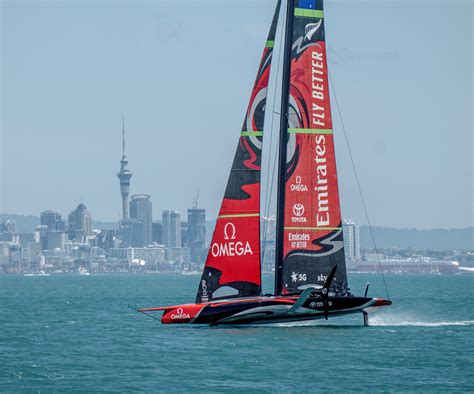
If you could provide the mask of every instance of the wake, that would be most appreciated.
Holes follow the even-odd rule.
[[[420,316],[415,316],[408,314],[369,314],[369,327],[435,327],[474,326],[474,320],[433,321],[426,319],[426,320]],[[363,327],[362,318],[351,316],[353,317],[341,318],[333,318],[328,321],[322,319],[318,320],[301,321],[297,322],[274,323],[266,326],[279,327],[303,327],[350,328]]]
[[[461,326],[470,326],[474,325],[474,320],[447,321],[432,322],[426,321],[416,321],[398,320],[392,317],[387,317],[375,316],[369,319],[369,326],[373,326],[375,327],[379,326],[388,327],[438,327]]]
[[[369,327],[439,327],[462,326],[474,326],[474,320],[446,321],[433,322],[423,321],[408,321],[391,319],[387,319],[376,317],[369,317]],[[330,323],[326,322],[320,322],[312,321],[310,322],[275,323],[267,325],[267,327],[313,327],[344,328],[355,328],[359,326],[363,327],[363,324],[342,322],[331,321]]]

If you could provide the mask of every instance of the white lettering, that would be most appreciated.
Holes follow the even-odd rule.
[[[318,52],[314,51],[316,52],[312,52],[311,73],[311,78],[312,96],[314,100],[318,100],[324,103],[325,99],[325,89],[324,68],[325,64],[322,52]],[[318,126],[324,127],[326,125],[325,120],[325,108],[313,102],[312,107],[312,124]]]
[[[315,151],[316,155],[315,160],[317,164],[316,171],[316,185],[314,189],[317,193],[317,198],[318,202],[316,215],[317,227],[322,227],[330,225],[329,204],[329,198],[327,172],[326,155],[327,152],[325,142],[326,144],[326,139],[324,135],[317,135],[315,139],[316,146]]]
[[[221,243],[213,243],[211,247],[211,254],[215,257],[220,257],[224,256],[231,257],[249,255],[254,255],[250,245],[248,241],[244,243],[240,241],[235,242]]]
[[[170,315],[170,317],[172,320],[179,319],[190,319],[190,315],[184,312],[182,308],[178,308],[176,311],[176,313]]]

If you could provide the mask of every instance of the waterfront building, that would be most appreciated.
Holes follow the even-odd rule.
[[[120,221],[120,225],[119,236],[122,242],[123,247],[143,247],[143,222],[140,220],[131,218],[129,219],[124,219]]]
[[[0,225],[0,242],[10,242],[15,243],[16,241],[16,222],[12,220],[4,220]]]
[[[179,212],[175,211],[166,210],[162,212],[163,235],[163,243],[166,247],[171,248],[180,248],[182,244],[181,241],[181,225],[180,216]]]
[[[107,250],[111,248],[118,247],[120,242],[119,235],[120,237],[120,231],[109,229],[104,230],[94,231],[95,237],[89,240],[89,242],[92,246]]]
[[[0,233],[3,233],[12,234],[16,233],[16,222],[13,220],[5,220],[1,223],[0,228]]]
[[[38,242],[30,242],[26,245],[29,251],[29,257],[30,263],[34,263],[35,266],[39,266],[41,255],[41,244]]]
[[[65,247],[66,234],[62,231],[48,231],[47,234],[47,249],[50,250],[59,250],[63,251]]]
[[[163,245],[163,226],[161,222],[155,221],[152,224],[152,242],[157,244],[159,245]]]
[[[190,262],[190,249],[185,247],[170,247],[166,249],[166,260],[171,263],[171,262],[175,263],[186,264]]]
[[[35,229],[35,238],[39,240],[41,246],[41,250],[47,250],[47,235],[48,229],[47,225],[37,225]]]
[[[15,237],[15,233],[9,232],[0,232],[0,242],[14,242]]]
[[[343,226],[344,246],[346,258],[349,260],[357,261],[361,259],[360,248],[360,228],[353,220],[349,219],[347,220],[343,220]]]
[[[140,220],[142,223],[142,240],[141,247],[151,245],[152,243],[152,203],[149,195],[145,194],[138,194],[132,196],[130,203],[130,218]]]
[[[181,229],[181,247],[189,247],[188,230],[188,223],[186,222],[181,221],[181,225],[180,223]]]
[[[127,260],[128,258],[128,252],[129,248],[112,248],[108,250],[108,254],[109,258],[111,258],[119,260]]]
[[[22,247],[26,245],[30,242],[36,242],[37,240],[36,234],[34,233],[19,233],[17,234],[18,238],[18,242]]]
[[[122,154],[121,165],[119,173],[117,173],[117,177],[119,178],[122,203],[122,219],[127,220],[129,217],[129,195],[130,179],[132,176],[132,174],[128,168],[128,161],[125,152],[125,133],[124,120],[122,117]]]
[[[373,254],[365,256],[365,261],[359,261],[355,263],[355,266],[349,268],[350,271],[359,272],[378,272],[382,271],[388,273],[435,274],[451,274],[459,272],[459,264],[457,261],[432,259],[428,257],[421,256],[417,258],[388,258],[380,254]]]
[[[92,218],[90,213],[85,205],[82,203],[78,205],[76,209],[69,214],[68,221],[68,227],[69,239],[79,241],[83,240],[88,237],[92,236]]]
[[[135,248],[131,249],[132,254],[131,257],[131,262],[138,260],[144,262],[143,266],[144,265],[147,270],[156,271],[160,271],[160,265],[165,264],[165,248],[162,246],[154,246],[150,247],[140,248]]]
[[[21,262],[21,249],[20,245],[10,242],[0,242],[0,266],[5,273],[21,273],[22,269]]]
[[[165,248],[162,246],[150,246],[152,247],[136,248],[131,247],[127,248],[111,248],[108,253],[109,258],[119,260],[117,261],[122,261],[126,260],[128,266],[133,265],[138,265],[143,266],[146,270],[155,271],[160,271],[160,268],[165,268]],[[163,265],[163,267],[159,266]]]

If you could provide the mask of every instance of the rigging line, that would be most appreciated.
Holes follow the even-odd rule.
[[[272,104],[273,104],[271,120],[270,131],[270,142],[268,160],[268,173],[270,169],[271,156],[273,141],[274,118],[273,114],[275,111],[275,104],[277,88],[276,83],[275,83],[273,95],[273,99]],[[267,195],[266,195],[264,208],[265,216],[267,216],[269,208],[268,193],[269,179],[271,178],[267,175],[266,186]],[[282,53],[281,48],[279,50],[277,62],[277,66],[275,78],[275,82],[279,81],[278,80],[278,76],[280,71],[281,53]],[[281,42],[283,28],[280,32],[280,40]],[[272,53],[272,57],[273,55],[275,53]]]
[[[372,229],[372,225],[368,213],[368,211],[359,178],[350,146],[343,119],[342,114],[337,97],[336,92],[332,78],[330,73],[328,71],[328,74],[338,113],[341,124],[343,131],[345,140],[348,150],[359,193],[360,195],[364,211],[375,252],[378,256],[378,253],[374,235]],[[377,259],[378,266],[381,273],[385,290],[386,291],[388,300],[390,300],[390,294],[386,282],[384,272],[381,265],[380,261]]]
[[[151,318],[156,320],[161,321],[161,319],[154,316],[146,312],[142,311],[138,310],[140,309],[135,308],[130,305],[128,305],[128,307],[136,312],[141,313]]]
[[[265,256],[267,236],[269,211],[271,203],[271,197],[273,186],[275,171],[276,160],[278,149],[275,152],[275,157],[272,176],[270,186],[270,190],[269,192],[270,169],[273,138],[274,121],[275,107],[277,88],[278,76],[280,72],[280,66],[282,53],[282,49],[280,45],[277,62],[277,67],[276,71],[272,105],[273,106],[272,110],[270,130],[270,142],[268,159],[268,163],[267,167],[268,171],[266,183],[266,193],[264,207],[264,216],[268,218],[265,221],[264,219],[263,230],[263,250],[261,254],[262,263],[263,263]],[[282,42],[284,28],[280,28],[280,43]],[[275,55],[273,51],[272,56]],[[268,86],[267,89],[268,92]],[[262,147],[263,150],[263,144]]]

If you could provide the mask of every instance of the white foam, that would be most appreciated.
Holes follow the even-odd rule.
[[[383,318],[376,317],[369,319],[369,326],[384,326],[391,327],[398,326],[402,327],[406,326],[421,327],[432,327],[455,326],[469,326],[474,325],[474,320],[450,321],[433,322],[417,321],[391,321],[389,320],[385,322]]]

